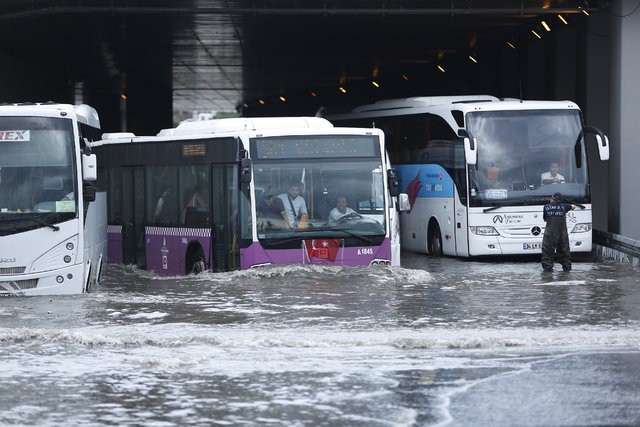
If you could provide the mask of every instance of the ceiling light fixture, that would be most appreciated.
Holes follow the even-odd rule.
[[[541,25],[543,26],[546,31],[550,32],[551,30],[547,23],[543,20],[542,22],[541,20]]]
[[[561,14],[557,15],[560,20],[566,25],[568,25],[568,23],[566,19],[561,15],[559,15]]]
[[[347,92],[347,91],[344,87],[340,86],[339,89],[339,91],[343,93],[344,94],[348,93]]]
[[[511,48],[515,50],[516,48],[516,47],[512,42],[508,41],[505,43]]]
[[[286,99],[285,97],[281,95],[280,97],[279,95],[279,99],[283,102],[287,101],[286,100]]]
[[[443,73],[445,73],[446,72],[444,68],[440,65],[437,65],[437,68]]]
[[[310,94],[312,97],[317,97],[318,95],[315,91],[311,91]]]
[[[265,101],[262,99],[261,98],[258,102],[260,103],[258,104],[265,105]]]
[[[401,78],[406,81],[410,80],[409,79],[409,78],[406,74],[402,74]]]
[[[372,81],[372,85],[377,88],[381,87],[380,86],[376,81]]]
[[[472,62],[477,63],[478,63],[477,59],[474,56],[470,55],[468,57]]]
[[[538,39],[542,39],[542,38],[535,30],[531,30],[531,31]]]

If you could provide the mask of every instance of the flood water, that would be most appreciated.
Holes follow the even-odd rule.
[[[575,260],[573,272],[543,273],[538,259],[511,259],[498,262],[430,258],[422,255],[403,254],[403,267],[353,268],[290,266],[166,279],[127,266],[108,266],[103,284],[89,294],[65,297],[0,298],[0,425],[129,425],[150,426],[269,425],[278,426],[563,426],[640,425],[640,269],[590,256]]]

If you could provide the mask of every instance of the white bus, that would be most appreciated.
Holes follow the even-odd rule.
[[[600,160],[607,160],[609,155],[608,139],[600,130],[584,126],[580,110],[575,103],[567,101],[537,101],[503,100],[490,96],[442,96],[387,100],[357,108],[350,113],[328,118],[335,124],[342,126],[374,126],[384,131],[391,161],[398,170],[400,189],[409,195],[411,208],[401,216],[401,239],[403,249],[435,255],[472,256],[539,254],[545,226],[542,216],[542,206],[556,191],[585,208],[569,212],[567,220],[571,250],[577,252],[589,252],[592,248],[592,216],[588,166],[585,142],[588,134],[590,142],[597,141]],[[543,179],[553,167],[554,179]]]
[[[279,118],[234,118],[183,122],[175,128],[162,130],[157,136],[136,136],[132,134],[107,134],[93,147],[100,159],[100,177],[99,187],[108,189],[108,262],[136,265],[161,275],[180,275],[204,271],[225,271],[271,265],[310,263],[337,266],[399,265],[400,249],[395,175],[390,169],[382,131],[374,129],[334,128],[328,121],[319,118],[283,117]],[[333,223],[328,216],[340,195],[354,213]],[[286,224],[281,212],[290,206],[297,212],[293,223]],[[301,195],[289,203],[287,194],[293,182]],[[300,209],[303,199],[307,209]]]
[[[95,155],[90,154],[89,142],[100,137],[100,123],[96,111],[90,106],[49,103],[31,104],[5,104],[0,106],[0,296],[30,295],[78,294],[89,290],[91,285],[100,279],[103,255],[106,250],[106,195],[96,193],[95,183],[97,168]]]

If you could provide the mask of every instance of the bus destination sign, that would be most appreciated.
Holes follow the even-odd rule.
[[[251,141],[253,153],[252,157],[256,159],[282,159],[352,157],[376,157],[380,155],[378,137],[365,135],[359,136],[350,136],[330,135],[332,136],[320,136],[272,137],[256,138]]]

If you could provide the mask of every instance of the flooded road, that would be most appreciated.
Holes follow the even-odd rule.
[[[0,425],[151,425],[155,426],[260,425],[313,426],[497,426],[556,426],[639,425],[640,416],[640,273],[629,265],[587,257],[575,259],[573,272],[542,273],[539,260],[508,259],[501,262],[484,262],[403,254],[403,267],[355,268],[296,266],[166,279],[130,267],[109,266],[102,286],[87,295],[63,297],[1,298],[0,305]]]

